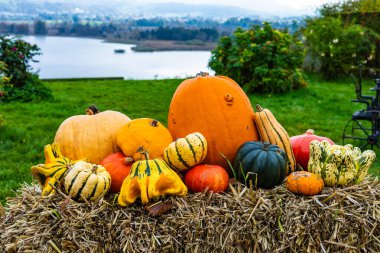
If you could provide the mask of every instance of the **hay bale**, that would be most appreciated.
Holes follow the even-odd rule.
[[[112,196],[95,204],[77,203],[62,195],[41,197],[39,188],[34,185],[24,185],[18,192],[16,197],[8,199],[5,216],[0,217],[0,252],[30,252],[34,251],[51,252],[233,252],[357,252],[380,252],[380,184],[378,179],[368,178],[360,184],[344,188],[326,188],[321,195],[310,197],[297,196],[287,191],[283,185],[271,190],[261,190],[254,191],[239,184],[230,185],[229,190],[222,194],[203,193],[191,194],[184,198],[171,197],[174,206],[168,213],[155,217],[150,216],[144,208],[138,204],[125,208],[118,207]]]

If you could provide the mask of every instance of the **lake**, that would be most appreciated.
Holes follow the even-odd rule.
[[[38,70],[41,78],[72,78],[95,77],[123,77],[126,79],[158,79],[194,76],[197,72],[204,71],[213,72],[206,66],[212,53],[205,51],[176,51],[154,52],[135,52],[130,49],[135,45],[112,43],[106,43],[101,40],[97,39],[70,37],[42,36],[23,36],[23,39],[38,46],[41,50],[43,54],[34,58],[40,62],[32,64],[34,70]],[[126,53],[115,53],[114,49],[124,49]]]

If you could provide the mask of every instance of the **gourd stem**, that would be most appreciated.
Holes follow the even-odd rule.
[[[262,150],[267,151],[269,150],[270,144],[271,143],[265,142],[263,144]]]
[[[147,150],[146,150],[141,146],[137,149],[137,153],[138,152],[143,155],[145,155],[147,161],[148,159],[149,161],[149,154]]]
[[[94,104],[90,106],[85,110],[87,111],[85,111],[87,115],[95,115],[99,113],[100,113],[100,111],[95,104]]]
[[[92,173],[96,174],[98,167],[97,165],[94,165],[92,169]]]
[[[201,76],[201,77],[205,77],[209,76],[209,73],[207,72],[202,72],[202,71],[198,73],[197,72],[196,77]]]
[[[259,104],[256,104],[256,108],[258,112],[260,112],[264,110]]]
[[[306,134],[314,134],[314,130],[312,129],[308,129],[306,132]]]

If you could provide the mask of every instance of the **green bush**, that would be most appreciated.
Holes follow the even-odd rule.
[[[32,72],[30,61],[33,61],[33,57],[41,53],[37,45],[32,45],[24,41],[19,38],[5,35],[0,35],[0,58],[3,63],[1,71],[2,71],[2,77],[8,81],[6,82],[0,83],[0,93],[1,91],[0,101],[9,101],[16,100],[26,102],[35,99],[46,99],[52,97],[50,90],[40,81],[38,75]]]
[[[213,50],[209,65],[218,75],[223,75],[228,76],[233,79],[243,87],[246,91],[272,93],[288,91],[300,88],[307,85],[301,67],[303,59],[303,45],[289,34],[273,29],[269,23],[264,23],[263,27],[255,26],[248,30],[237,28],[231,37],[222,37],[219,42],[217,47]]]
[[[306,49],[306,55],[304,65],[305,70],[312,72],[320,72],[325,79],[332,79],[356,69],[359,64],[365,64],[374,57],[375,51],[375,45],[372,40],[376,35],[369,30],[358,25],[354,24],[344,26],[340,18],[328,17],[308,20],[307,25],[303,32]]]

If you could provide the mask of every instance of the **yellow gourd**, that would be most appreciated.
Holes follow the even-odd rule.
[[[39,164],[35,166],[31,167],[31,171],[34,178],[36,178],[39,183],[42,187],[42,195],[45,196],[56,193],[54,187],[59,187],[60,183],[62,180],[69,166],[75,162],[63,156],[61,152],[60,147],[58,143],[52,143],[54,144],[49,144],[44,147],[45,164]]]
[[[207,152],[207,142],[204,136],[198,132],[190,134],[183,138],[180,138],[173,142],[165,149],[164,154],[164,159],[167,164],[172,168],[181,171],[189,169],[202,162],[206,158]]]
[[[146,160],[141,160],[136,162],[132,165],[130,173],[124,181],[122,185],[118,199],[119,206],[126,206],[135,202],[139,197],[144,205],[150,201],[166,195],[172,195],[185,196],[188,190],[187,188],[179,176],[160,158],[150,160],[146,152],[145,154]]]

